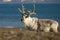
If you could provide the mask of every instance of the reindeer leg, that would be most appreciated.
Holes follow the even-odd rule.
[[[49,32],[50,31],[50,27],[46,27],[42,30],[44,30],[44,32]]]

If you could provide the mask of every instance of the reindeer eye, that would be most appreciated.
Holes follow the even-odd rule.
[[[24,17],[27,18],[28,18],[28,16]]]

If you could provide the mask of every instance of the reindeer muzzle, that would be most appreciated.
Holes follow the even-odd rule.
[[[20,20],[23,21],[23,19]]]

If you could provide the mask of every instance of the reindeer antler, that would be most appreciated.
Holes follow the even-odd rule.
[[[32,15],[33,14],[37,14],[35,12],[35,4],[36,0],[33,0],[33,10],[31,10]]]
[[[25,13],[25,8],[23,4],[22,7],[22,13]]]
[[[35,2],[33,5],[33,10],[27,11],[31,14],[36,14],[35,9]],[[33,1],[34,1],[35,0],[33,0]]]
[[[18,9],[22,14],[22,11],[19,7]]]
[[[18,9],[21,13],[25,13],[25,8],[22,4],[22,9],[18,8]]]

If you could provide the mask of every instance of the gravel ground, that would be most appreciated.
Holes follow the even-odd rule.
[[[46,32],[40,32],[32,31],[22,28],[0,28],[0,40],[60,40],[60,30],[59,33],[50,32],[44,33]]]

